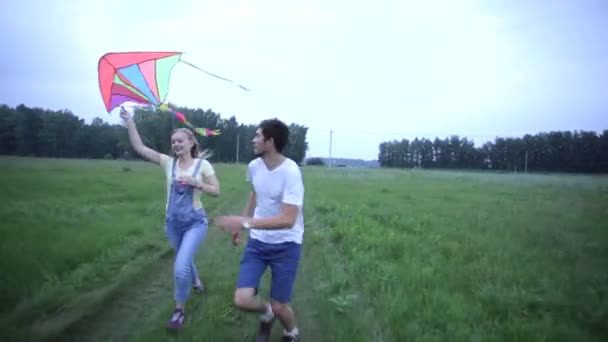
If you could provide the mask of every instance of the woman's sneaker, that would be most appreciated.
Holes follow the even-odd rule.
[[[183,309],[180,309],[176,308],[173,312],[171,319],[167,322],[167,328],[175,330],[179,329],[182,327],[185,320],[185,314]]]
[[[204,287],[202,281],[198,280],[193,284],[193,291],[200,294],[204,293]]]

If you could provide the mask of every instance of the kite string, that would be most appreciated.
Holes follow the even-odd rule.
[[[180,61],[192,67],[209,75],[228,82],[234,83],[242,89],[248,91],[250,91],[251,90],[231,80],[209,72],[189,62],[182,59]]]

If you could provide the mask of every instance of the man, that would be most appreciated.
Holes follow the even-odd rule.
[[[252,141],[255,154],[257,158],[249,163],[246,179],[254,186],[242,216],[227,216],[219,217],[215,220],[216,224],[231,233],[235,244],[239,244],[241,229],[250,229],[250,235],[241,260],[236,291],[234,297],[235,305],[245,311],[261,313],[257,341],[268,341],[274,321],[278,317],[283,327],[283,341],[297,341],[299,334],[294,313],[289,305],[300,259],[304,228],[303,223],[303,207],[304,189],[301,172],[297,163],[281,154],[288,142],[289,130],[286,124],[276,119],[270,119],[261,122]],[[272,273],[270,303],[262,303],[255,298],[260,280],[268,265]]]

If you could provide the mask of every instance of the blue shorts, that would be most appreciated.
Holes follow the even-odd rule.
[[[240,269],[237,284],[237,288],[253,288],[257,291],[260,280],[268,265],[271,270],[271,298],[281,303],[286,303],[290,302],[293,287],[295,280],[301,254],[301,244],[293,242],[289,242],[274,244],[265,243],[255,239],[249,238],[240,263]]]

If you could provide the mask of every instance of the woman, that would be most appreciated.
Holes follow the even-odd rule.
[[[191,131],[185,128],[175,129],[171,137],[171,148],[175,158],[166,155],[153,150],[144,145],[138,132],[131,114],[122,107],[120,115],[127,125],[130,142],[136,152],[145,159],[159,165],[164,169],[167,181],[167,194],[165,231],[170,242],[176,253],[174,268],[174,279],[176,307],[168,323],[168,328],[177,329],[183,325],[185,318],[184,304],[189,295],[190,284],[196,292],[202,292],[203,287],[194,264],[194,257],[198,248],[206,236],[208,227],[208,221],[206,213],[200,199],[202,193],[218,196],[220,192],[220,186],[212,166],[205,158],[205,154],[200,152],[198,143]]]

